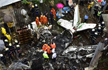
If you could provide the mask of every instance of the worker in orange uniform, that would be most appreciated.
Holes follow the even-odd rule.
[[[51,45],[50,45],[52,49],[55,49],[56,47],[55,43],[53,42],[52,41]]]
[[[43,47],[43,51],[47,51],[48,45],[49,44],[44,44]]]
[[[47,21],[48,21],[46,16],[43,16],[43,22],[46,26],[47,25]]]
[[[43,23],[43,16],[41,14],[40,18],[41,26]]]
[[[36,21],[35,19],[37,26],[39,26],[39,19],[40,18],[36,17]]]
[[[56,18],[56,12],[54,8],[52,8],[51,12],[53,13],[53,17]]]

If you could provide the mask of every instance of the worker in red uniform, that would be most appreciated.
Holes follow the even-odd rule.
[[[36,21],[35,19],[37,26],[39,26],[39,19],[40,18],[36,17]]]
[[[55,43],[53,42],[52,41],[51,45],[50,45],[52,49],[55,49],[56,47]]]
[[[43,16],[43,24],[47,25],[47,22],[48,20],[46,16]]]
[[[49,49],[51,49],[49,45],[47,48],[47,53],[50,54],[51,52],[51,50]]]
[[[41,14],[40,18],[41,26],[43,23],[43,16]]]
[[[43,51],[47,51],[48,45],[49,44],[44,44],[43,47]]]
[[[56,12],[54,8],[52,8],[51,12],[53,13],[53,17],[56,18]]]

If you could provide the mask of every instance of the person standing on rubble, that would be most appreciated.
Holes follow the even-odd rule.
[[[85,15],[85,19],[84,21],[86,24],[88,17],[88,15]]]
[[[20,45],[16,45],[16,49],[18,54],[18,57],[21,57],[21,54]]]
[[[43,15],[41,15],[40,18],[41,25],[43,25]]]
[[[103,10],[103,9],[106,4],[106,0],[103,0],[101,4],[101,10]]]
[[[55,49],[56,47],[55,43],[53,42],[52,41],[51,45],[50,45],[52,49]]]
[[[54,21],[56,17],[56,12],[54,8],[53,7],[51,11],[53,13]]]
[[[55,23],[54,22],[53,13],[51,11],[50,14],[51,24]]]
[[[43,21],[44,25],[47,25],[47,22],[48,20],[46,16],[43,16]]]
[[[39,18],[37,16],[35,21],[37,25],[38,27],[39,25]]]
[[[55,63],[56,61],[56,56],[57,56],[55,52],[54,51],[52,55],[52,59]]]
[[[4,56],[2,55],[4,54],[0,54],[0,58],[2,62],[6,65],[7,65],[6,57]]]
[[[48,62],[49,61],[49,57],[47,53],[47,51],[44,51],[43,55],[45,62]]]

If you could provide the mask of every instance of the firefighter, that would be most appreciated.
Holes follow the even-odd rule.
[[[56,18],[56,12],[54,8],[52,8],[51,12],[53,13],[53,17]]]
[[[102,29],[101,31],[101,27],[99,27],[98,26],[97,31],[100,36]]]
[[[40,19],[41,24],[43,24],[43,16],[41,14]]]
[[[18,40],[15,39],[15,45],[18,45],[19,44]]]
[[[36,21],[35,19],[37,26],[39,26],[39,19],[40,18],[36,17]]]
[[[5,46],[8,46],[9,42],[8,39],[5,39],[4,42]]]
[[[2,55],[4,54],[0,54],[0,58],[2,62],[6,65],[7,65],[6,57],[4,56]]]
[[[16,45],[16,49],[18,54],[18,57],[21,57],[21,54],[20,45]]]
[[[9,43],[9,47],[8,47],[10,51],[10,55],[11,54],[15,55],[15,48],[13,47],[11,43]]]
[[[5,48],[4,54],[8,57],[9,57],[10,60],[13,59],[12,54],[11,56],[9,48]]]
[[[47,21],[48,21],[46,16],[43,16],[43,22],[46,26],[47,25]]]

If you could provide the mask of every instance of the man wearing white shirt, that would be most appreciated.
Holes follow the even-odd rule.
[[[57,56],[55,52],[52,54],[52,59],[55,63],[56,59]]]

